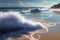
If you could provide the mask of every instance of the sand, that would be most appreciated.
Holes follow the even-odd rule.
[[[53,9],[51,9],[52,11],[59,15],[60,15],[60,7],[59,9],[57,8]]]
[[[50,32],[52,33],[43,34],[35,34],[34,37],[37,38],[39,37],[37,35],[41,36],[42,37],[38,40],[60,40],[60,32]],[[29,40],[31,39],[21,36],[23,37],[13,38],[8,38],[5,40]],[[30,35],[31,34],[27,35],[30,36]]]
[[[46,35],[45,33],[41,34],[43,33],[38,34],[34,34],[33,37],[36,38],[40,40],[60,40],[59,36],[60,38],[60,32],[49,32],[51,33],[45,31],[47,30],[44,29],[42,30],[37,30],[35,31],[42,32],[46,32]],[[15,37],[17,38],[12,37],[8,37],[5,39],[3,40],[30,40],[31,36],[31,34],[26,35],[30,38],[28,38],[25,36]],[[55,24],[53,23],[55,22],[46,22],[48,23],[44,22],[41,22],[43,25],[48,26],[47,24],[51,25],[51,23]],[[38,35],[39,35],[39,36],[38,37]],[[39,37],[40,37],[40,38],[39,39]]]
[[[51,10],[54,10],[52,11],[60,12],[60,8],[56,8]]]
[[[41,39],[39,40],[60,40],[60,32],[53,32],[46,34],[47,35],[43,34],[41,35]]]

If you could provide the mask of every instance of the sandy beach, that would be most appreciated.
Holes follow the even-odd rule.
[[[54,8],[51,10],[58,12],[60,12],[60,8]]]
[[[0,40],[60,40],[60,0],[0,0]]]
[[[38,40],[60,40],[60,32],[50,32],[52,33],[42,34],[38,34],[32,35],[36,38],[40,38],[36,35],[38,35],[42,37]],[[31,40],[29,38],[22,36],[23,37],[13,38],[8,38],[5,40]],[[30,33],[28,36],[30,37]]]
[[[43,34],[42,33],[41,38],[40,40],[60,40],[60,32],[52,32],[47,34]]]
[[[56,9],[52,9],[52,11],[59,15],[60,15],[60,8],[54,8]]]
[[[42,30],[36,30],[35,32],[37,31],[37,32],[46,32],[46,33],[40,33],[40,34],[38,34],[37,33],[33,35],[34,38],[37,38],[38,40],[60,40],[59,36],[60,37],[60,32],[59,31],[57,32],[57,31],[50,32],[48,31],[47,33],[45,29]],[[8,37],[6,39],[3,39],[3,40],[30,40],[31,37],[31,34],[28,34],[27,37],[22,35],[22,36],[16,37],[15,39],[14,37]],[[48,27],[48,26],[51,26],[51,25],[53,26],[54,25],[56,24],[55,22],[41,22],[44,26]],[[17,32],[18,34],[14,35],[17,36],[18,34],[21,34],[19,32]],[[13,34],[15,34],[14,31]],[[52,24],[54,24],[52,25]]]

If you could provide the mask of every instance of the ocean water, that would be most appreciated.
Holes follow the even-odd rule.
[[[54,26],[50,25],[47,27],[51,26],[53,28],[47,28],[51,31],[60,31],[59,27],[60,29],[59,25],[60,27],[60,15],[59,14],[55,12],[50,9],[48,11],[44,11],[36,13],[28,13],[30,12],[26,13],[28,12],[21,13],[26,19],[38,22],[42,22],[45,23],[49,22],[53,24]],[[55,22],[56,24],[55,26],[54,24]],[[46,10],[47,10],[47,9],[46,8]]]
[[[2,37],[3,39],[6,39],[7,37],[18,37],[23,35],[26,35],[29,34],[31,32],[34,34],[34,33],[44,33],[44,32],[40,32],[39,30],[41,30],[41,29],[46,29],[45,32],[48,32],[48,31],[60,31],[59,27],[60,28],[59,26],[60,26],[59,24],[60,24],[60,15],[57,14],[58,14],[52,11],[51,9],[49,9],[48,10],[43,8],[37,8],[42,11],[41,12],[35,12],[35,13],[30,12],[32,9],[35,9],[35,8],[19,8],[19,9],[15,8],[12,9],[11,8],[10,9],[8,8],[8,9],[5,8],[5,9],[2,9],[2,10],[0,9],[1,11],[0,11],[0,28],[2,30]],[[50,26],[51,28],[49,28]],[[36,30],[38,30],[38,32]],[[43,10],[42,9],[43,9]],[[35,31],[36,31],[36,32]]]

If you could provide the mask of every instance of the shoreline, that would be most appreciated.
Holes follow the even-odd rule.
[[[51,9],[55,14],[60,15],[60,7],[59,9],[57,8],[53,8]]]
[[[39,40],[60,40],[60,32],[56,32],[55,30],[54,32],[46,33],[46,34],[44,33],[43,34],[35,34],[33,35],[35,38],[39,38],[37,35],[38,35],[40,36],[40,39]],[[14,37],[8,37],[6,40],[30,40],[29,38],[25,37],[24,36],[18,37],[17,38],[14,38]],[[31,34],[28,35],[26,36],[29,36],[30,38]],[[5,39],[4,40],[5,40]]]
[[[60,8],[52,8],[51,10],[55,12],[60,12]]]

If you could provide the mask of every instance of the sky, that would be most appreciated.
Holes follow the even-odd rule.
[[[0,0],[0,7],[49,7],[60,2],[60,0]]]

